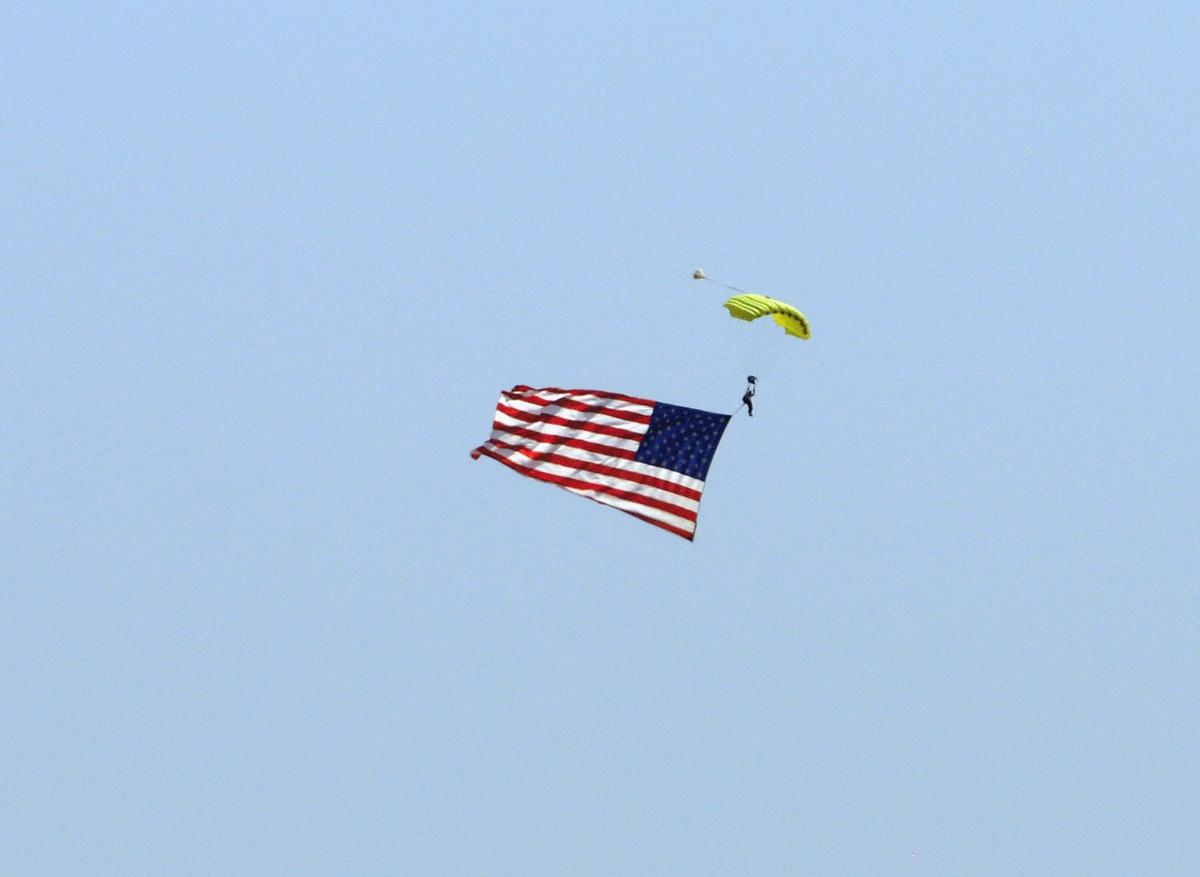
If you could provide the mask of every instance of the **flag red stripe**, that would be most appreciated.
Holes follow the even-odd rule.
[[[641,398],[605,391],[585,389],[565,389],[554,387],[533,388],[527,385],[515,385],[511,391],[507,391],[504,395],[515,394],[522,394],[539,392],[546,393],[561,393],[575,395],[588,395],[652,407],[656,404],[653,400]]]
[[[530,423],[543,423],[574,428],[586,431],[639,442],[644,434],[609,425],[596,423],[585,420],[577,420],[546,414],[535,414],[498,403],[497,409],[510,417]]]
[[[697,502],[701,499],[701,492],[657,477],[603,464],[597,462],[585,461],[551,452],[535,451],[494,438],[488,444],[511,450],[529,458],[623,479],[666,491]]]
[[[601,455],[630,460],[634,460],[636,456],[636,451],[587,441],[586,439],[569,438],[494,422],[493,427],[494,432],[503,432],[542,443],[569,446]]]
[[[637,423],[649,425],[651,419],[650,415],[602,405],[590,405],[571,398],[547,399],[540,396],[532,395],[515,397],[510,394],[504,394],[511,399],[518,399],[522,402],[548,408],[564,408],[590,414],[600,414]]]
[[[611,505],[596,497],[585,494],[577,494],[600,504],[631,515],[690,541],[694,540],[695,517],[692,516],[693,527],[691,531],[675,525],[635,511]],[[521,474],[551,483],[569,490],[569,486],[557,484],[552,477],[547,477],[542,473],[529,470],[491,451],[485,447],[480,447],[472,454],[476,459],[480,455],[486,455],[509,467]]]
[[[695,531],[688,531],[674,526],[666,522],[642,515],[632,511],[621,510],[646,522],[661,528],[690,541],[694,541]]]
[[[616,498],[626,500],[650,508],[654,508],[693,522],[696,520],[696,512],[631,491],[622,490],[604,485],[544,472],[514,462],[486,446],[481,446],[478,451],[530,477],[565,487],[570,487],[592,491]]]

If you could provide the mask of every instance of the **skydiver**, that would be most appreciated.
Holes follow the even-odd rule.
[[[753,405],[752,398],[755,394],[756,390],[755,389],[756,380],[751,378],[746,390],[742,398],[742,403],[747,407],[749,416],[753,417]]]

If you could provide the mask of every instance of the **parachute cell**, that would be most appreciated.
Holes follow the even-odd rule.
[[[730,298],[723,304],[734,318],[751,321],[768,315],[790,335],[807,340],[810,336],[808,321],[800,311],[787,303],[754,293],[743,293]]]

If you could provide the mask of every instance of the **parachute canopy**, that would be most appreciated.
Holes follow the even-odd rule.
[[[730,298],[723,304],[734,318],[748,321],[752,321],[769,314],[776,323],[785,329],[786,334],[808,340],[810,334],[808,321],[802,313],[787,303],[754,293],[743,293]]]

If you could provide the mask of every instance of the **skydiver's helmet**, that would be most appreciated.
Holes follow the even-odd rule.
[[[747,378],[748,383],[752,384],[752,385],[757,383],[757,378],[750,374]]]

